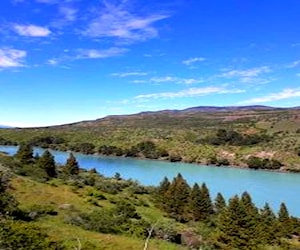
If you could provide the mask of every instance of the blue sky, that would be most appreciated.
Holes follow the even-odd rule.
[[[194,106],[265,105],[287,107],[300,106],[300,0],[225,0],[166,0],[162,1],[110,0],[1,0],[0,8],[0,124],[16,126],[42,126],[67,123],[98,118],[113,114],[127,114],[150,110],[181,109]]]

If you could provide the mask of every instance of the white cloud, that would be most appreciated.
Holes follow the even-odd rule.
[[[190,88],[182,90],[175,92],[165,92],[148,94],[144,94],[136,96],[134,99],[138,100],[153,99],[159,99],[161,98],[166,99],[175,98],[192,97],[203,96],[213,94],[220,94],[235,93],[239,93],[244,92],[243,90],[235,89],[226,89],[222,87],[205,87],[201,88]]]
[[[242,70],[229,70],[217,76],[223,78],[235,79],[241,83],[250,84],[266,84],[271,82],[275,79],[268,77],[262,75],[264,75],[272,71],[268,66],[261,66],[263,67],[258,67]]]
[[[148,83],[147,82],[146,80],[133,80],[130,82],[138,84],[144,83]]]
[[[70,22],[76,20],[77,16],[76,16],[78,11],[77,10],[77,9],[65,6],[60,6],[59,9],[60,14],[62,15],[65,21],[69,21]]]
[[[3,48],[5,49],[0,49],[0,68],[7,68],[16,67],[20,67],[24,66],[22,63],[23,59],[25,58],[27,54],[26,51],[13,49]]]
[[[122,78],[132,76],[145,76],[149,74],[146,72],[140,72],[136,71],[138,72],[133,71],[135,72],[130,72],[114,73],[110,75],[120,77]]]
[[[206,58],[202,57],[195,57],[193,58],[192,58],[182,61],[182,63],[189,66],[190,65],[197,62],[201,62],[206,61]]]
[[[181,79],[180,82],[184,84],[189,85],[199,83],[204,82],[204,80],[191,78],[186,78],[188,79]]]
[[[33,25],[23,25],[15,24],[13,28],[14,28],[15,32],[22,36],[39,37],[46,37],[51,34],[51,31],[47,28],[39,26]]]
[[[50,65],[54,65],[53,66],[58,64],[58,60],[56,59],[50,59],[46,62]]]
[[[241,102],[241,104],[248,104],[263,103],[275,101],[292,98],[295,97],[300,97],[300,88],[298,88],[294,89],[289,88],[282,90],[283,91],[277,93],[273,93],[260,97],[254,98]]]
[[[90,59],[105,58],[117,56],[124,54],[127,50],[128,49],[123,48],[113,47],[105,50],[89,49],[82,49],[78,50],[79,54],[77,55],[76,59]]]
[[[130,13],[126,5],[126,1],[122,1],[122,3],[118,5],[114,5],[105,1],[104,4],[104,8],[100,12],[98,17],[92,20],[88,27],[83,33],[86,35],[93,37],[109,37],[121,39],[127,41],[139,41],[144,40],[158,36],[158,30],[152,25],[156,22],[164,19],[169,16],[164,15],[156,14],[145,16]]]
[[[149,80],[152,82],[158,83],[167,82],[177,82],[178,80],[178,78],[176,77],[169,76],[165,76],[163,77],[154,77]]]
[[[189,85],[203,82],[204,81],[200,79],[190,78],[184,78],[169,76],[165,76],[161,77],[154,77],[150,79],[150,82],[158,83],[169,82],[173,82],[178,84],[182,84]]]
[[[266,66],[261,66],[263,67],[258,67],[245,70],[232,70],[224,73],[219,76],[224,77],[231,78],[236,77],[256,77],[264,73],[268,73],[272,71],[271,70],[270,68]]]
[[[294,68],[300,66],[300,60],[295,60],[297,61],[294,61],[286,66],[289,68]]]

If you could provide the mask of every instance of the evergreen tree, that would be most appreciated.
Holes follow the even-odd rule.
[[[209,191],[205,183],[203,183],[200,189],[200,193],[201,203],[202,203],[201,205],[204,217],[209,216],[212,214],[213,214],[213,205],[210,196]]]
[[[260,220],[258,224],[257,225],[257,229],[260,233],[259,237],[262,244],[271,244],[276,243],[278,234],[277,233],[276,217],[274,213],[270,207],[268,203],[266,203],[263,208],[260,212]]]
[[[220,214],[218,221],[218,227],[219,233],[217,237],[216,247],[226,250],[237,249],[243,250],[244,249],[257,249],[257,247],[260,243],[258,238],[256,234],[253,234],[253,227],[254,225],[252,216],[248,216],[248,211],[240,200],[238,196],[234,196],[234,197],[230,199],[228,205]]]
[[[46,172],[47,176],[47,177],[54,178],[57,176],[55,161],[53,156],[47,149],[38,160],[37,165]]]
[[[290,236],[291,228],[291,221],[289,213],[287,208],[285,204],[285,203],[282,202],[280,205],[280,208],[278,214],[278,219],[280,232],[279,233],[282,237],[286,237]]]
[[[166,209],[165,209],[170,215],[172,217],[179,221],[185,222],[189,216],[188,215],[188,204],[190,192],[190,187],[180,173],[173,179],[173,180],[168,190],[165,195],[166,199]]]
[[[258,215],[258,210],[252,201],[252,199],[249,193],[248,192],[244,192],[241,197],[241,201],[243,205],[248,213],[249,214],[254,215],[254,216]]]
[[[79,173],[79,165],[75,157],[72,153],[70,153],[69,158],[68,157],[65,167],[64,165],[64,170],[65,174],[72,175],[78,175]]]
[[[222,194],[218,192],[216,198],[215,197],[214,207],[215,213],[218,214],[226,207],[226,202]]]
[[[23,163],[28,163],[32,161],[33,159],[33,149],[31,145],[30,144],[26,144],[22,143],[19,147],[19,148],[15,156],[16,156],[17,160],[18,159]]]
[[[199,185],[196,183],[195,183],[192,188],[190,196],[190,209],[193,220],[198,221],[201,219],[201,193]]]
[[[213,208],[211,199],[210,198],[209,191],[205,183],[202,184],[201,188],[199,187],[197,183],[193,186],[193,187],[190,198],[190,206],[192,214],[194,220],[199,221],[208,221],[213,212]]]
[[[163,177],[165,178],[160,182],[160,184],[157,189],[156,195],[156,199],[159,204],[159,206],[163,209],[167,208],[166,207],[166,194],[168,191],[170,187],[170,182],[167,177]]]

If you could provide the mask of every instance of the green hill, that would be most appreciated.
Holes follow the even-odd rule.
[[[154,112],[146,112],[130,115],[110,116],[92,121],[84,121],[65,125],[41,128],[11,129],[0,129],[0,143],[5,144],[28,142],[33,145],[63,150],[80,151],[84,153],[94,153],[158,159],[206,164],[225,165],[279,170],[284,171],[300,171],[300,108],[276,108],[264,106],[247,106],[243,107],[195,107],[183,110],[166,110]]]

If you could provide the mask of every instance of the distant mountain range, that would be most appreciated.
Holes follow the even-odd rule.
[[[102,118],[94,120],[77,122],[70,124],[62,125],[63,127],[67,126],[84,127],[95,127],[99,126],[122,127],[157,127],[165,126],[172,127],[172,126],[176,127],[179,125],[187,126],[205,123],[212,123],[226,121],[231,121],[243,119],[251,120],[254,119],[264,119],[267,117],[275,117],[287,113],[295,113],[299,114],[300,110],[300,106],[298,107],[286,108],[265,106],[261,105],[254,105],[250,106],[226,106],[222,107],[218,106],[200,106],[188,108],[181,110],[171,110],[149,111],[141,112],[136,114],[122,115],[112,115]]]
[[[0,124],[0,129],[3,128],[13,128],[11,126],[1,125]]]

